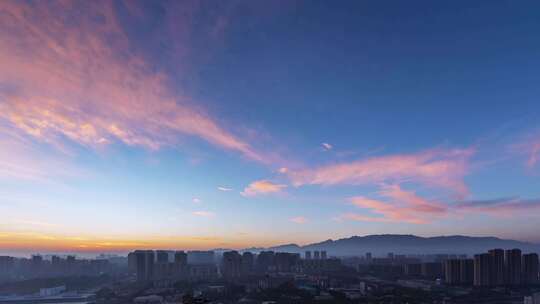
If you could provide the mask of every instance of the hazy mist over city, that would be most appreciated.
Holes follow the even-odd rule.
[[[1,0],[0,5],[0,304],[89,303],[430,303],[434,304],[505,303],[540,304],[539,258],[540,241],[540,1],[439,1],[199,0]]]

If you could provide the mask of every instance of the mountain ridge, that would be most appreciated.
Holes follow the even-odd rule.
[[[293,244],[286,244],[256,249],[286,252],[301,253],[310,250],[323,250],[327,251],[329,255],[344,256],[364,255],[365,253],[370,252],[375,256],[385,255],[390,252],[398,254],[471,254],[481,253],[493,248],[500,248],[505,249],[518,248],[525,252],[540,252],[540,244],[500,238],[492,236],[480,236],[480,237],[461,235],[447,235],[428,237],[423,237],[410,234],[377,234],[373,235],[360,236],[356,235],[346,238],[342,238],[334,240],[330,239],[324,241],[303,245]]]

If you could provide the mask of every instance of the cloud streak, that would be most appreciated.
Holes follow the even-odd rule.
[[[65,140],[88,147],[97,148],[119,142],[129,146],[141,147],[153,150],[178,145],[180,136],[193,136],[226,150],[238,152],[247,158],[260,162],[268,162],[251,145],[225,129],[202,109],[198,108],[188,96],[172,89],[171,80],[166,74],[144,60],[144,56],[132,51],[132,42],[119,21],[117,10],[112,2],[83,2],[84,9],[67,2],[28,2],[4,1],[0,6],[0,65],[2,69],[0,76],[0,121],[7,122],[10,127],[37,140],[51,144],[62,145]],[[190,48],[186,40],[184,48]],[[179,66],[179,73],[183,72]]]
[[[454,192],[463,197],[468,195],[468,189],[462,179],[469,172],[469,159],[474,153],[474,149],[434,149],[414,154],[392,155],[375,157],[351,162],[329,165],[312,169],[296,170],[290,170],[286,173],[295,186],[310,185],[356,185],[390,183],[414,182],[430,186],[446,189]]]

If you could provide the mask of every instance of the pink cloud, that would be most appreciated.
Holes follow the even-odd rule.
[[[527,136],[522,142],[515,144],[510,147],[512,151],[518,154],[525,155],[526,157],[526,165],[528,168],[532,168],[536,166],[536,165],[540,159],[540,133],[535,133],[535,134]]]
[[[360,196],[351,198],[350,201],[353,205],[368,210],[380,216],[376,217],[354,214],[349,214],[343,218],[361,221],[386,222],[401,222],[417,224],[423,224],[431,222],[436,218],[440,218],[447,215],[448,209],[446,206],[438,202],[428,200],[421,197],[410,191],[406,191],[396,184],[389,186],[385,186],[379,191],[379,195],[388,198],[389,202],[364,197]]]
[[[267,194],[278,193],[282,191],[282,190],[288,186],[281,184],[277,184],[267,180],[261,180],[253,182],[249,185],[249,186],[245,188],[243,192],[240,194],[247,197],[251,196],[255,196],[263,194]]]
[[[295,186],[311,184],[316,185],[336,185],[340,184],[357,185],[365,184],[398,183],[409,181],[447,189],[453,191],[461,196],[467,196],[468,190],[462,178],[468,173],[469,167],[468,160],[475,151],[471,149],[455,149],[451,150],[435,149],[414,154],[394,155],[374,157],[357,161],[324,166],[317,168],[293,171],[289,169],[287,173]]]
[[[292,222],[298,224],[303,224],[307,223],[308,219],[302,216],[296,216],[298,217],[294,217],[289,220]]]
[[[205,211],[196,211],[192,212],[193,215],[201,217],[215,217],[215,214],[213,212]]]
[[[45,149],[39,149],[39,147],[32,143],[16,137],[7,135],[6,130],[0,129],[0,158],[0,179],[16,179],[29,181],[50,182],[52,178],[70,178],[87,176],[89,173],[81,170],[74,166],[69,162],[54,153],[50,153]]]
[[[215,146],[240,153],[246,157],[261,162],[269,162],[249,144],[227,130],[200,108],[187,96],[173,90],[168,76],[149,64],[138,54],[131,51],[129,39],[120,25],[112,2],[87,2],[84,6],[84,13],[72,3],[52,1],[28,3],[4,1],[0,8],[0,64],[2,68],[0,83],[9,90],[0,91],[0,98],[4,99],[0,107],[0,121],[8,122],[11,127],[29,136],[44,142],[57,145],[66,140],[94,148],[105,146],[113,142],[155,150],[165,146],[179,145],[179,135],[198,137]],[[180,64],[178,73],[183,72]]]

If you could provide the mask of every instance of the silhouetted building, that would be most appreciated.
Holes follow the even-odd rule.
[[[321,251],[321,259],[327,259],[327,252],[325,251]]]
[[[432,279],[442,278],[445,276],[444,271],[444,265],[441,263],[435,262],[432,262],[428,263],[423,263],[421,267],[421,275],[424,277]]]
[[[445,263],[445,280],[447,284],[452,285],[457,285],[461,283],[460,278],[460,260],[454,259],[450,259],[452,260],[446,260]]]
[[[465,285],[469,285],[473,284],[474,280],[474,260],[472,259],[460,259],[460,284]]]
[[[274,259],[275,255],[273,251],[262,251],[258,254],[256,262],[258,271],[263,272],[267,272],[273,270],[274,270]]]
[[[474,256],[474,286],[485,287],[491,286],[492,279],[491,281],[492,259],[493,261],[492,255],[488,253],[478,254]]]
[[[512,249],[510,250],[506,250],[505,255],[506,277],[506,283],[512,286],[516,286],[521,284],[521,267],[522,269],[521,263],[522,259],[521,254],[521,250],[517,249]]]
[[[159,263],[168,263],[169,259],[168,256],[168,252],[163,250],[157,250],[156,253],[156,262]]]
[[[491,279],[490,285],[495,286],[501,286],[505,284],[505,255],[503,249],[493,249],[488,251],[492,258],[491,263],[492,261],[492,266],[490,272]]]
[[[422,270],[422,265],[418,263],[414,263],[416,264],[405,264],[405,269],[404,267],[405,275],[410,276],[417,277],[421,276]]]
[[[188,263],[188,255],[183,251],[176,251],[174,254],[174,262],[182,266],[186,266]]]
[[[275,265],[277,271],[282,272],[289,272],[293,271],[298,264],[301,257],[297,254],[293,253],[280,252],[276,252],[274,257],[274,261]]]
[[[241,273],[242,260],[242,256],[236,251],[229,251],[223,253],[222,265],[221,272],[224,278],[228,279],[232,279],[240,277]]]
[[[136,257],[137,267],[137,281],[148,281],[153,280],[154,276],[154,251],[150,250],[136,250],[134,253]]]
[[[305,251],[305,259],[310,260],[312,258],[311,251]]]
[[[136,274],[137,272],[137,258],[135,252],[130,252],[127,257],[128,259],[128,272],[131,274]]]
[[[318,251],[314,251],[314,259],[318,260],[319,258],[320,260],[320,252]]]
[[[254,270],[254,266],[255,256],[250,252],[244,252],[242,255],[242,264],[241,271],[243,275],[247,275],[252,274]]]
[[[5,275],[11,272],[14,268],[15,263],[15,259],[13,257],[7,256],[0,256],[0,277],[1,277],[3,273]]]
[[[371,263],[372,259],[372,254],[371,252],[367,252],[365,256],[367,262],[370,263]]]
[[[211,264],[215,264],[215,255],[214,251],[189,251],[187,254],[187,260],[189,265],[200,265]]]
[[[51,258],[51,265],[56,268],[60,266],[62,261],[63,260],[59,257],[55,255],[54,254]]]
[[[524,254],[522,257],[522,275],[524,284],[533,285],[539,284],[539,259],[538,254],[534,253]]]

